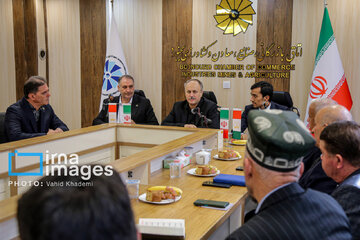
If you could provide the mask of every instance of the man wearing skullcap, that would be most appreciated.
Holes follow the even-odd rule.
[[[249,194],[258,204],[253,217],[249,219],[246,223],[230,235],[227,239],[345,239],[351,239],[349,221],[341,207],[331,196],[311,189],[304,190],[297,182],[303,171],[303,157],[309,149],[313,147],[315,142],[304,124],[294,112],[278,110],[266,110],[264,111],[251,111],[248,118],[249,128],[249,134],[244,161],[244,168],[246,184]]]

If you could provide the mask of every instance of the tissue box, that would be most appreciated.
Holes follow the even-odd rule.
[[[188,156],[180,156],[176,157],[168,157],[164,159],[163,164],[163,168],[165,169],[169,169],[169,164],[173,162],[180,162],[181,164],[181,168],[182,168],[190,164],[190,157]]]

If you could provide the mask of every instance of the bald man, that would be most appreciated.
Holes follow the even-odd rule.
[[[309,128],[313,135],[312,131],[315,125],[315,116],[318,111],[327,106],[337,105],[337,102],[331,99],[327,98],[317,98],[319,99],[315,99],[310,103],[309,108],[307,121],[309,124]],[[304,174],[311,168],[313,164],[316,159],[320,158],[321,153],[320,149],[316,146],[314,146],[304,157],[303,164],[304,162]]]
[[[307,172],[300,178],[299,183],[303,188],[311,188],[323,192],[330,194],[332,193],[337,185],[335,181],[326,175],[321,165],[321,161],[320,156],[313,160],[313,164]],[[312,130],[315,138],[317,147],[319,147],[320,141],[320,135],[324,128],[330,124],[334,122],[341,121],[351,121],[352,117],[351,113],[344,107],[340,105],[329,105],[331,106],[326,106],[321,109],[316,113],[314,123],[315,124]]]
[[[337,102],[329,98],[320,98],[312,100],[309,106],[308,116],[307,121],[309,124],[309,129],[311,130],[314,128],[315,124],[315,116],[318,111],[327,106],[336,105],[337,105]]]

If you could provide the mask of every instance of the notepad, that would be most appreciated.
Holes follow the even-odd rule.
[[[213,182],[221,183],[225,183],[233,185],[241,186],[245,186],[245,177],[240,175],[221,174],[220,174],[215,177],[214,176]]]
[[[140,218],[137,226],[139,231],[142,235],[144,239],[185,239],[185,219],[172,219],[150,218]]]

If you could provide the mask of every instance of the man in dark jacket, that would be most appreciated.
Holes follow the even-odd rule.
[[[359,202],[360,196],[360,126],[356,122],[350,121],[341,121],[330,124],[322,131],[320,137],[320,148],[322,152],[322,166],[326,174],[339,184],[331,195],[337,200],[344,210],[350,222],[353,239],[358,240],[360,239],[360,206]]]
[[[217,108],[217,104],[203,97],[203,85],[201,81],[196,79],[191,79],[184,83],[186,101],[175,102],[172,110],[168,116],[163,120],[162,125],[173,126],[177,126],[191,128],[203,127],[208,128],[219,128],[219,112]]]
[[[24,97],[7,109],[5,117],[5,130],[8,141],[14,141],[34,137],[58,133],[69,130],[67,126],[57,117],[49,103],[49,97],[51,96],[45,78],[38,76],[32,76],[24,83]]]
[[[313,155],[313,159],[307,159],[306,163],[307,162],[311,162],[311,166],[302,176],[299,181],[299,184],[304,188],[309,188],[313,189],[330,194],[332,193],[335,188],[337,184],[335,181],[326,175],[322,167],[322,163],[319,155]],[[315,118],[315,125],[313,128],[316,144],[319,148],[320,140],[320,135],[324,128],[331,123],[338,121],[347,120],[352,120],[352,116],[350,112],[344,107],[340,105],[329,105],[322,108],[316,113]]]
[[[248,220],[245,224],[231,234],[228,239],[247,239],[251,240],[262,239],[351,239],[350,226],[349,221],[340,205],[329,195],[310,189],[304,190],[297,182],[303,170],[302,157],[313,146],[315,142],[303,123],[294,112],[277,110],[266,110],[264,111],[250,111],[249,116],[249,138],[247,142],[244,160],[244,172],[246,184],[249,193],[258,203],[254,216]]]
[[[289,108],[271,101],[272,100],[273,92],[273,87],[270,83],[263,81],[255,83],[251,87],[251,96],[250,100],[252,104],[245,106],[245,109],[242,114],[241,119],[241,132],[243,132],[247,129],[248,125],[248,114],[250,110],[257,109],[272,109],[289,110]]]
[[[103,107],[98,115],[93,121],[93,125],[103,124],[109,122],[108,105],[110,103],[117,103],[117,122],[122,123],[122,110],[121,105],[125,103],[131,103],[131,124],[140,124],[159,125],[151,104],[149,99],[133,93],[135,92],[134,84],[134,78],[129,75],[123,75],[119,80],[118,89],[121,95],[116,97],[112,97],[109,99],[105,99],[103,103]]]

